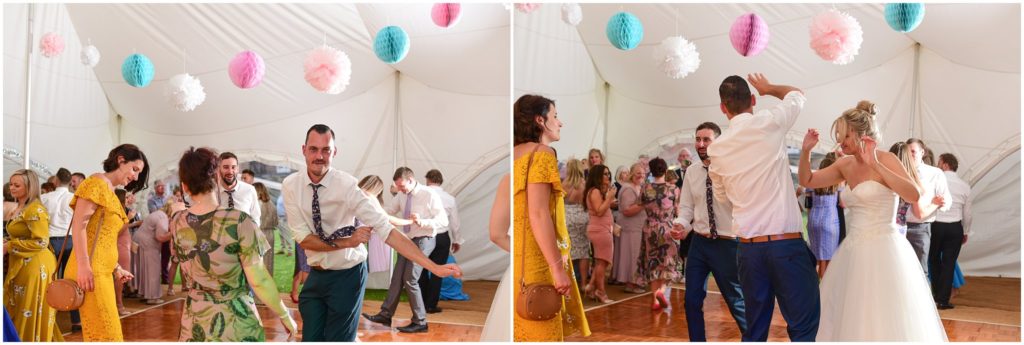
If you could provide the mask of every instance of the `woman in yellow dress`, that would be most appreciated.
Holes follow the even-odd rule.
[[[56,311],[45,303],[45,289],[52,281],[57,266],[55,256],[47,249],[49,241],[49,220],[47,210],[39,201],[40,185],[38,176],[34,171],[22,169],[15,172],[10,179],[10,191],[18,204],[7,230],[11,238],[3,246],[4,255],[8,257],[10,265],[5,279],[3,300],[4,306],[9,311],[16,330],[22,341],[41,342],[64,341],[55,321]]]
[[[72,224],[73,254],[65,269],[65,277],[76,280],[80,287],[86,292],[84,302],[80,309],[84,341],[124,341],[115,298],[113,276],[123,283],[133,278],[132,274],[118,265],[117,236],[128,219],[114,191],[115,186],[123,186],[130,194],[146,189],[149,165],[145,155],[136,145],[123,144],[111,150],[103,165],[103,173],[93,174],[79,185],[71,202],[74,213]]]
[[[558,292],[564,296],[562,309],[557,317],[544,321],[531,321],[515,315],[514,324],[514,341],[562,341],[565,336],[578,333],[588,337],[590,333],[569,257],[571,244],[565,222],[563,195],[555,153],[547,144],[559,140],[561,124],[553,101],[537,95],[524,95],[517,100],[514,106],[514,236],[515,242],[513,287],[515,297],[520,295],[522,280],[528,285],[534,283],[551,283]],[[527,189],[529,193],[529,203],[527,203]]]

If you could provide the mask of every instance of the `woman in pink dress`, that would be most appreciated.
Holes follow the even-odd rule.
[[[586,285],[585,290],[587,296],[603,303],[609,303],[613,301],[607,297],[605,286],[605,273],[613,257],[613,241],[612,237],[613,217],[611,207],[615,200],[615,189],[611,185],[611,170],[603,165],[596,165],[591,167],[587,180],[584,193],[586,199],[585,206],[590,217],[587,229],[587,235],[591,242],[594,253],[593,271],[589,281]]]

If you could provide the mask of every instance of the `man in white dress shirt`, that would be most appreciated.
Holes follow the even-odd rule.
[[[435,238],[436,242],[435,247],[429,256],[432,261],[437,264],[446,264],[451,254],[458,252],[464,240],[460,234],[460,223],[456,199],[442,188],[443,176],[439,170],[433,169],[426,173],[427,188],[439,196],[442,201],[443,206],[448,218],[448,225],[437,229]],[[437,306],[439,301],[442,283],[442,278],[428,274],[422,274],[419,280],[419,286],[422,291],[425,308],[427,313],[438,313],[443,310]]]
[[[238,209],[248,214],[258,226],[260,225],[261,211],[256,190],[252,185],[238,179],[238,159],[232,152],[224,152],[219,155],[218,171],[219,179],[218,184],[220,207]]]
[[[721,108],[729,120],[729,127],[708,149],[714,197],[732,204],[733,228],[738,238],[738,270],[744,298],[748,328],[742,337],[743,341],[766,341],[776,298],[786,322],[790,341],[815,341],[820,315],[818,278],[814,265],[815,259],[801,234],[802,224],[784,140],[800,113],[806,100],[801,90],[791,86],[771,84],[762,74],[752,74],[747,78],[761,96],[770,95],[783,100],[772,108],[754,113],[756,99],[751,93],[746,81],[737,76],[727,77],[720,86]]]
[[[58,169],[55,176],[58,183],[55,190],[40,196],[41,203],[46,207],[49,218],[49,242],[56,257],[60,258],[57,269],[57,277],[63,277],[63,272],[66,264],[72,254],[73,242],[68,231],[73,214],[73,209],[69,206],[74,194],[68,190],[73,176],[68,169],[62,167]],[[77,310],[72,310],[70,314],[73,328],[80,328],[80,317]]]
[[[337,153],[333,129],[319,123],[308,130],[302,150],[306,163],[306,170],[294,173],[283,179],[282,188],[287,218],[295,239],[306,252],[311,271],[299,295],[299,309],[303,322],[303,341],[355,341],[367,276],[367,250],[362,244],[368,243],[371,232],[381,238],[399,253],[439,276],[461,276],[461,272],[456,265],[436,265],[423,254],[416,245],[389,223],[388,216],[375,198],[366,195],[358,186],[358,179],[330,166]],[[353,227],[356,217],[364,224],[358,229]]]
[[[932,225],[931,234],[931,241],[928,260],[931,271],[932,293],[938,309],[950,309],[954,308],[950,301],[954,276],[955,265],[960,253],[962,245],[966,243],[971,231],[971,186],[958,177],[956,173],[958,169],[958,160],[952,153],[944,153],[939,156],[938,166],[943,171],[946,178],[951,199],[948,203],[950,207],[948,211],[939,211]]]
[[[396,197],[392,198],[385,209],[392,216],[412,220],[414,224],[403,226],[402,231],[419,247],[421,254],[428,256],[432,254],[436,244],[436,231],[448,225],[448,217],[440,196],[416,181],[412,170],[406,167],[400,167],[394,173],[393,180],[399,192]],[[397,328],[400,332],[411,333],[427,332],[428,328],[426,321],[426,311],[419,282],[423,267],[399,254],[393,271],[387,297],[381,306],[380,312],[375,315],[363,314],[368,320],[389,326],[397,308],[402,289],[406,291],[413,316],[409,325]]]
[[[745,333],[747,328],[742,290],[739,282],[737,260],[736,262],[738,242],[732,224],[732,206],[726,199],[713,199],[713,187],[707,172],[710,164],[707,149],[721,133],[721,129],[714,122],[706,122],[697,126],[695,134],[695,147],[702,164],[692,164],[686,170],[680,192],[677,217],[674,221],[677,234],[692,231],[689,235],[688,257],[685,262],[686,287],[684,304],[690,342],[707,342],[706,338],[703,307],[707,292],[707,281],[712,274],[741,333]]]
[[[931,226],[939,211],[945,212],[950,210],[952,198],[950,194],[945,174],[940,169],[924,163],[924,157],[928,148],[921,139],[909,138],[906,143],[912,157],[916,161],[918,176],[923,188],[918,203],[914,205],[912,211],[907,213],[906,217],[907,229],[906,237],[911,244],[926,275],[928,274],[928,262],[931,237]]]

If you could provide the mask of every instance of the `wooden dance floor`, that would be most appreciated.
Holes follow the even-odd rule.
[[[179,322],[184,300],[179,299],[156,307],[121,318],[124,341],[135,342],[178,342]],[[448,324],[428,321],[429,329],[428,333],[407,334],[361,319],[358,334],[359,341],[378,342],[478,342],[483,326]],[[259,310],[262,318],[268,341],[279,342],[289,341],[287,333],[272,312],[264,306],[259,306]],[[75,342],[82,341],[82,332],[76,332],[65,336],[65,340]],[[408,319],[399,319],[395,318],[392,327],[408,325]],[[292,314],[301,329],[301,318],[297,310],[291,309]],[[295,341],[300,341],[302,336],[296,335]]]
[[[683,303],[684,290],[676,288],[672,288],[669,297],[671,309],[655,312],[650,309],[651,295],[647,293],[611,304],[591,308],[586,313],[590,328],[593,334],[589,337],[575,336],[566,338],[566,341],[582,342],[587,341],[622,342],[685,342],[689,339]],[[983,342],[1021,342],[1021,327],[944,319],[943,323],[950,341]],[[709,292],[704,305],[706,334],[708,341],[741,341],[740,331],[731,316],[723,299],[720,294]],[[769,341],[789,341],[786,331],[786,324],[776,304],[776,306],[769,333]]]

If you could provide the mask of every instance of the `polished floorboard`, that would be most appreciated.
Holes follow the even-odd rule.
[[[121,318],[124,340],[131,342],[178,342],[178,337],[183,300],[177,300]],[[429,332],[413,334],[402,333],[390,328],[361,319],[358,335],[360,341],[373,342],[473,342],[478,341],[483,327],[481,326],[429,322]],[[290,341],[288,336],[283,327],[269,309],[261,305],[259,309],[266,333],[266,340],[276,342]],[[66,341],[82,341],[82,332],[75,332],[64,337]],[[408,319],[396,319],[392,322],[394,327],[408,325]],[[301,318],[297,310],[291,308],[291,313],[298,323],[301,331]],[[292,341],[301,341],[301,335],[297,335]]]
[[[685,342],[689,339],[683,303],[684,290],[673,288],[669,294],[670,309],[652,312],[650,293],[589,309],[586,313],[590,328],[593,334],[589,337],[576,336],[566,337],[565,341],[584,342]],[[949,341],[986,342],[1021,342],[1021,327],[974,322],[942,319]],[[739,329],[732,318],[721,294],[709,293],[704,304],[706,337],[708,341],[732,342],[741,340]],[[776,305],[769,333],[769,341],[789,341],[784,320]]]

